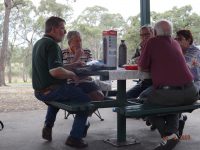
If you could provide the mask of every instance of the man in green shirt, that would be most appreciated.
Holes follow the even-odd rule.
[[[65,21],[61,18],[52,16],[46,20],[45,27],[45,35],[39,40],[35,44],[33,48],[32,61],[32,82],[35,93],[36,98],[44,102],[49,101],[56,101],[61,102],[68,101],[72,100],[76,102],[90,102],[91,100],[88,95],[84,93],[81,89],[73,85],[67,84],[66,80],[71,78],[75,82],[80,81],[77,75],[71,71],[64,68],[62,61],[62,53],[58,43],[62,41],[66,33],[65,26]],[[83,113],[77,113],[69,136],[64,144],[71,146],[79,148],[83,148],[88,146],[88,144],[82,140],[88,115],[82,112]],[[52,128],[56,119],[56,115],[59,109],[48,105],[48,108],[46,116],[45,123],[42,133],[42,137],[50,142],[52,139]],[[72,67],[76,67],[82,65],[79,63],[75,63]]]

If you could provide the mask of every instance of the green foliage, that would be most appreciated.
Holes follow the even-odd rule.
[[[101,19],[102,14],[106,13],[108,10],[106,8],[99,6],[96,6],[92,7],[88,7],[82,12],[80,16],[79,15],[76,22],[79,24],[81,24],[79,23],[87,25],[92,26],[98,26]]]
[[[139,37],[140,23],[140,19],[138,14],[137,16],[131,17],[128,18],[125,32],[123,37],[126,41],[126,43],[128,51],[128,59],[129,59],[134,55],[132,54],[136,51],[135,50],[138,46],[140,41]]]
[[[173,23],[174,33],[175,35],[176,31],[177,31],[181,29],[189,29],[191,30],[194,37],[194,40],[197,45],[199,45],[200,43],[200,28],[199,24],[200,20],[200,16],[197,14],[192,12],[192,8],[191,5],[189,5],[179,8],[175,7],[171,8],[173,9],[162,13],[151,12],[151,23],[153,26],[155,22],[161,19],[165,19],[169,20]],[[134,53],[134,51],[139,43],[139,35],[140,21],[139,14],[138,16],[130,17],[127,22],[127,25],[126,30],[124,35],[124,39],[125,39],[128,46],[128,50],[129,54],[132,53]]]
[[[72,7],[68,5],[61,4],[56,2],[56,0],[41,0],[40,5],[38,8],[38,15],[40,16],[44,16],[42,17],[46,18],[53,15],[56,16],[58,16],[64,18],[66,21],[67,22],[71,20],[71,18],[73,11]]]
[[[75,29],[81,32],[83,41],[83,47],[88,48],[92,51],[93,57],[97,59],[100,59],[102,55],[102,48],[101,50],[102,44],[102,33],[104,30],[108,30],[113,29],[118,31],[118,35],[120,39],[121,38],[124,30],[123,30],[126,23],[123,18],[120,14],[110,14],[107,9],[99,6],[95,6],[93,7],[87,7],[81,14],[73,23],[71,28],[69,29]]]
[[[116,30],[118,31],[118,35],[122,36],[123,33],[122,33],[124,30],[124,26],[126,25],[126,21],[125,23],[124,19],[121,14],[114,14],[104,13],[106,14],[102,14],[99,26],[102,30],[106,30],[111,29]]]

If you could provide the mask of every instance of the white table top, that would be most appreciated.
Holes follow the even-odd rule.
[[[122,68],[115,70],[111,70],[107,71],[109,72],[109,80],[121,80],[134,79],[138,79],[139,77],[139,71],[137,70],[126,70]]]

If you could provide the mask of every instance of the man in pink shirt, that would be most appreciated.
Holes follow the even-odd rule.
[[[191,104],[198,99],[198,92],[193,83],[193,77],[187,66],[183,55],[179,43],[171,37],[172,33],[172,25],[169,21],[165,20],[161,20],[156,23],[154,28],[156,37],[149,40],[145,46],[140,57],[139,64],[139,69],[142,71],[150,72],[153,82],[153,86],[149,88],[142,93],[140,97],[142,98],[146,97],[145,103],[151,103],[156,105],[171,106],[186,105]],[[170,115],[151,117],[149,118],[151,122],[155,125],[162,137],[162,143],[154,150],[170,150],[175,147],[179,140],[179,133],[178,129],[179,125],[179,114],[170,114]]]

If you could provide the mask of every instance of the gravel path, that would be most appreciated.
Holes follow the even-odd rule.
[[[15,112],[33,110],[39,110],[46,109],[46,105],[42,102],[38,100],[34,97],[32,86],[31,84],[13,84],[15,85],[3,86],[5,87],[0,87],[0,112]],[[127,88],[129,88],[134,85],[133,84],[132,80],[127,80]],[[113,83],[112,81],[112,88],[115,89],[117,85],[115,80]]]
[[[34,97],[33,90],[31,86],[31,85],[12,85],[10,86],[0,87],[0,112],[15,112],[31,110],[37,110],[46,109],[46,105],[42,102],[41,102]]]

